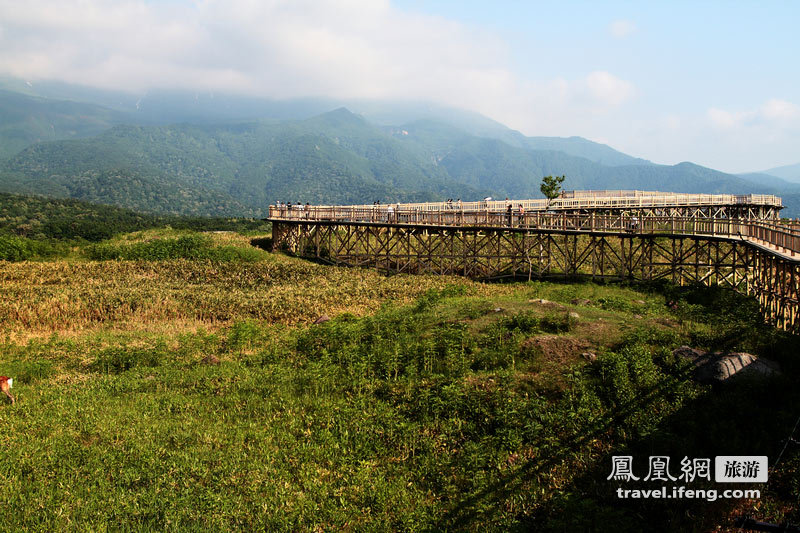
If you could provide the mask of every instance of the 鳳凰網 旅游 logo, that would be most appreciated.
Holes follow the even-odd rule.
[[[661,481],[665,482],[680,481],[689,483],[698,480],[712,480],[718,482],[748,482],[763,483],[767,481],[768,473],[768,456],[716,456],[713,460],[709,458],[693,458],[685,457],[681,459],[678,465],[671,465],[671,456],[649,456],[646,469],[641,465],[634,469],[634,456],[612,456],[611,472],[607,479],[617,481]]]
[[[760,498],[760,488],[714,488],[713,483],[766,483],[768,475],[768,458],[764,456],[717,456],[713,458],[692,458],[685,456],[679,461],[672,461],[671,456],[661,455],[648,457],[646,467],[642,459],[637,465],[633,455],[612,456],[610,473],[606,479],[619,483],[616,492],[618,498],[651,499],[666,499],[699,498],[712,501],[722,498]]]

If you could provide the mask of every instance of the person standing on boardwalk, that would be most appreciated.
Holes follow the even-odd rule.
[[[507,205],[507,224],[509,227],[513,225],[512,223],[513,221],[513,204],[509,202]]]

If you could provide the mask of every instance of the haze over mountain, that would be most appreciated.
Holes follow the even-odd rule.
[[[762,171],[765,174],[774,176],[790,182],[800,182],[800,163],[783,166]]]
[[[434,119],[456,127],[475,136],[500,139],[513,146],[542,150],[552,150],[582,157],[607,165],[650,164],[649,161],[629,156],[607,146],[578,137],[528,137],[478,113],[425,102],[318,99],[275,100],[204,92],[170,91],[162,90],[149,91],[138,97],[125,93],[78,86],[57,82],[39,82],[32,84],[7,78],[0,80],[0,87],[18,99],[28,97],[28,104],[22,103],[22,108],[48,102],[53,105],[65,98],[72,106],[89,105],[77,110],[77,118],[88,121],[104,106],[106,124],[157,124],[162,125],[178,123],[208,124],[249,121],[256,119],[285,120],[299,120],[312,117],[343,106],[378,125],[395,125],[426,119]]]
[[[347,105],[364,112],[363,116],[343,107],[320,113],[340,103],[320,100],[275,101],[219,95],[154,92],[135,100],[125,95],[61,85],[24,87],[27,94],[10,90],[0,91],[0,147],[0,190],[72,198],[146,211],[200,215],[263,215],[266,205],[277,200],[319,204],[438,200],[449,198],[476,199],[488,194],[497,197],[539,197],[540,177],[551,174],[567,175],[566,188],[671,190],[677,192],[736,193],[759,192],[784,195],[793,215],[800,187],[769,175],[735,176],[688,163],[671,166],[654,164],[582,138],[528,137],[475,113],[421,103],[352,101]],[[58,94],[71,95],[81,102],[53,98]],[[94,97],[105,105],[90,102]]]

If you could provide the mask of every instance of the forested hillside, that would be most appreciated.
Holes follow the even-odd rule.
[[[478,195],[484,192],[458,182],[412,147],[405,146],[362,119],[343,109],[311,120],[277,124],[263,122],[220,126],[118,126],[95,138],[35,144],[7,161],[4,166],[1,187],[7,191],[45,194],[161,212],[197,215],[254,215],[262,213],[267,204],[274,201],[347,203],[389,199],[401,201],[442,199],[447,196]]]
[[[39,98],[0,89],[0,161],[37,142],[90,136],[98,134],[125,119],[122,113],[99,106],[74,102]]]
[[[669,166],[652,164],[580,138],[526,137],[484,117],[455,114],[450,121],[426,118],[395,126],[380,126],[343,108],[303,120],[153,125],[111,124],[117,120],[135,120],[135,113],[73,103],[52,101],[8,92],[0,94],[10,125],[0,131],[0,137],[18,137],[18,145],[30,145],[0,163],[0,191],[71,198],[129,208],[137,211],[197,216],[263,216],[267,205],[276,201],[327,204],[442,200],[448,198],[476,199],[485,196],[525,198],[538,197],[542,175],[566,175],[565,189],[637,189],[708,193],[768,193],[787,197],[787,217],[800,214],[795,202],[800,186],[772,177],[763,180],[757,175],[735,176],[688,163]],[[32,119],[40,107],[44,123],[50,120],[50,136],[36,137]],[[47,141],[60,135],[78,137],[111,127],[94,136]],[[73,118],[64,127],[52,122],[60,116]]]
[[[177,229],[210,230],[233,230],[238,231],[259,229],[264,230],[268,225],[259,219],[231,219],[204,217],[198,218],[144,214],[128,209],[111,206],[93,204],[71,199],[56,199],[0,193],[0,239],[4,234],[37,240],[75,240],[100,241],[122,233],[167,226]]]

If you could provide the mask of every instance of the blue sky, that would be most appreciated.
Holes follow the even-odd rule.
[[[530,79],[564,78],[573,80],[593,71],[606,71],[634,85],[636,94],[608,121],[668,118],[697,121],[714,109],[736,115],[753,113],[771,100],[800,105],[800,2],[503,2],[398,0],[395,5],[404,10],[425,13],[460,22],[477,30],[489,30],[503,36],[507,44],[509,68]],[[800,140],[796,116],[791,142],[779,142],[775,150],[757,149],[730,157],[731,139],[724,146],[714,147],[713,135],[703,145],[692,149],[676,141],[674,150],[655,147],[651,149],[621,133],[611,133],[618,128],[609,122],[605,136],[601,128],[582,135],[598,137],[660,162],[672,163],[688,158],[731,171],[755,170],[800,161]],[[764,132],[759,128],[758,132],[742,132],[735,145],[737,149],[760,143],[748,136]],[[537,127],[531,124],[529,134],[537,134]],[[660,142],[648,137],[645,142]],[[775,125],[777,131],[786,125]]]
[[[431,101],[478,111],[528,135],[582,136],[660,163],[692,162],[735,173],[800,162],[800,44],[796,28],[800,19],[800,2],[506,2],[391,0],[208,0],[186,1],[96,0],[0,0],[0,73],[32,80],[55,79],[141,93],[154,88],[180,88],[249,94],[275,98],[318,97]]]
[[[800,6],[798,2],[570,2],[499,2],[398,0],[394,5],[406,11],[428,13],[501,34],[508,43],[514,69],[527,76],[557,75],[578,76],[589,70],[608,70],[633,79],[653,90],[680,82],[663,94],[691,95],[693,89],[708,91],[709,98],[717,98],[720,103],[737,103],[739,98],[771,94],[765,86],[765,81],[774,91],[787,97],[797,94],[800,71],[798,67]],[[630,32],[613,35],[608,27],[618,21],[629,22]],[[691,97],[686,104],[697,104]]]

